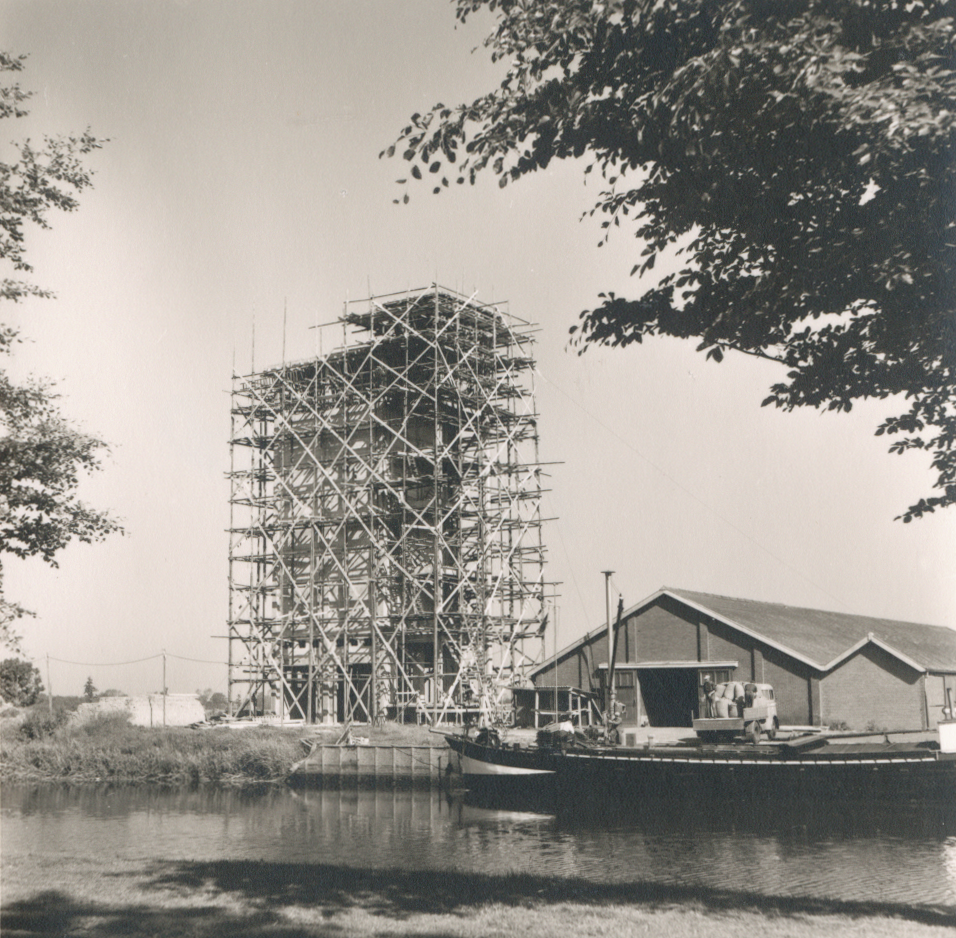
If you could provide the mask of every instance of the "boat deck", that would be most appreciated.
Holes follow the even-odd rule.
[[[627,736],[634,741],[635,745],[615,747],[623,751],[671,748],[699,750],[706,745],[707,749],[738,750],[745,746],[750,749],[776,749],[782,745],[812,748],[826,741],[827,751],[832,752],[859,753],[864,746],[883,751],[907,751],[926,743],[938,743],[939,736],[935,730],[920,732],[907,731],[883,733],[842,735],[837,733],[808,732],[809,728],[783,726],[774,741],[765,736],[756,747],[749,743],[728,743],[713,745],[703,744],[690,727],[653,727],[627,728]],[[508,744],[518,743],[523,746],[535,746],[538,731],[533,729],[509,728],[501,732],[501,739]]]

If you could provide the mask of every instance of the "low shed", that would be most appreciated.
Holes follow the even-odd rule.
[[[780,724],[830,726],[853,729],[931,729],[943,715],[948,691],[956,700],[956,630],[947,628],[664,588],[624,612],[615,632],[615,698],[625,707],[624,726],[688,726],[701,711],[703,681],[752,681],[775,686]],[[610,656],[607,628],[602,624],[543,663],[531,676],[536,686],[571,685],[604,695]]]

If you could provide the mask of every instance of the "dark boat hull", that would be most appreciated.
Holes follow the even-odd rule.
[[[526,787],[547,785],[561,797],[651,801],[667,797],[694,798],[697,802],[739,800],[855,802],[952,806],[956,803],[956,753],[942,753],[934,749],[893,745],[834,745],[811,751],[788,750],[785,746],[693,747],[563,749],[491,747],[460,736],[446,736],[450,748],[456,753],[466,786]]]

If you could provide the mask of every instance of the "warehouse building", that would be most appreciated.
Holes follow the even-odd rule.
[[[750,681],[774,686],[781,725],[829,726],[847,729],[924,730],[934,728],[943,715],[948,690],[956,699],[956,629],[810,609],[668,588],[664,588],[623,612],[611,628],[616,646],[614,654],[615,697],[624,708],[623,732],[634,726],[688,726],[701,712],[704,681]],[[531,674],[535,687],[571,686],[604,696],[609,664],[609,629],[603,624],[547,660]]]

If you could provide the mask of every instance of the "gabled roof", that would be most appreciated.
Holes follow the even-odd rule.
[[[670,588],[663,588],[624,612],[623,619],[653,604],[665,596],[713,617],[821,671],[827,671],[871,641],[917,670],[926,671],[956,672],[956,629],[812,609]],[[559,658],[575,646],[602,633],[605,628],[599,627],[559,653]],[[551,663],[551,659],[536,670],[540,670]]]
[[[677,589],[666,589],[661,591],[705,609],[731,625],[738,625],[784,649],[790,649],[822,670],[828,670],[869,639],[875,639],[883,647],[925,670],[956,671],[956,630],[943,627],[726,597]]]

